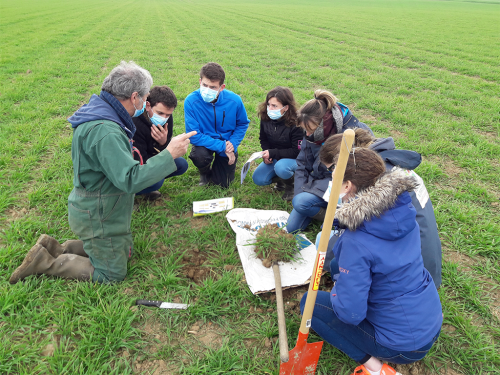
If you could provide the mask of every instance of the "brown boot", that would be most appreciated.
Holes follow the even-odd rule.
[[[67,240],[61,245],[64,249],[62,254],[71,254],[78,255],[84,257],[89,257],[87,253],[84,250],[83,245],[83,241],[79,240]]]
[[[42,234],[37,241],[35,246],[37,245],[41,245],[41,246],[46,248],[49,253],[55,258],[59,256],[59,255],[63,253],[64,249],[60,243],[57,240],[50,236],[46,234]]]
[[[37,244],[31,248],[23,262],[14,272],[10,277],[9,281],[12,285],[29,276],[33,275],[44,274],[61,277],[69,279],[87,280],[91,279],[94,269],[89,259],[77,255],[69,254],[62,254],[56,260],[41,244]]]
[[[63,243],[62,245],[56,240],[52,237],[46,234],[42,234],[39,238],[36,244],[39,244],[46,248],[50,255],[51,255],[55,258],[62,254],[74,254],[86,257],[88,257],[83,248],[83,242],[79,240],[69,240]]]

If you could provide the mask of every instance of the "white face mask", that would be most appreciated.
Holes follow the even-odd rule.
[[[346,196],[346,193],[340,193],[338,201],[337,206],[342,206],[344,202],[343,203],[342,198]]]
[[[153,112],[153,116],[151,118],[150,116],[150,120],[154,125],[158,126],[164,126],[170,116],[168,116],[165,118]]]
[[[141,109],[138,109],[136,108],[134,103],[132,103],[134,106],[135,112],[133,116],[131,117],[137,117],[141,115],[144,111],[146,107],[146,101],[142,100],[142,98],[139,99],[143,102],[143,105]]]
[[[273,110],[272,111],[268,105],[267,109],[267,113],[271,120],[277,120],[281,118],[284,114],[281,114],[281,110],[284,108]]]
[[[200,93],[204,101],[208,103],[212,102],[216,99],[219,92],[219,91],[211,89],[207,87],[200,86]]]

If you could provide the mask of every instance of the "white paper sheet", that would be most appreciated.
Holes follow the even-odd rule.
[[[259,151],[261,152],[256,152],[251,155],[250,157],[245,163],[241,170],[241,179],[240,184],[243,184],[243,182],[250,168],[251,163],[256,160],[260,158],[262,158],[263,151]]]
[[[253,245],[246,245],[254,243],[257,231],[261,227],[268,224],[276,224],[281,227],[285,226],[289,215],[286,211],[268,210],[260,210],[245,208],[239,208],[231,210],[227,213],[226,217],[231,227],[236,234],[236,243],[245,274],[245,277],[250,289],[253,294],[274,291],[275,287],[274,276],[272,268],[267,268],[262,265],[262,261],[256,258]],[[300,258],[293,262],[279,263],[282,287],[284,290],[288,287],[304,285],[308,283],[312,274],[317,250],[314,244],[309,241],[305,236],[301,236],[302,239],[298,245],[302,248],[300,251]],[[248,225],[250,229],[244,227]]]

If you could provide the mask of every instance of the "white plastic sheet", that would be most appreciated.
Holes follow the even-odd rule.
[[[226,217],[231,227],[236,234],[236,244],[243,267],[245,273],[245,277],[250,289],[253,294],[274,291],[275,287],[274,276],[272,268],[267,268],[262,265],[262,261],[255,256],[253,243],[255,242],[256,234],[259,228],[268,224],[276,224],[281,227],[285,226],[289,215],[286,211],[270,210],[260,210],[245,208],[238,208],[229,211]],[[279,263],[282,286],[283,289],[291,287],[303,285],[308,283],[311,276],[316,255],[316,247],[305,236],[301,236],[298,245],[301,249],[300,254],[294,262]]]

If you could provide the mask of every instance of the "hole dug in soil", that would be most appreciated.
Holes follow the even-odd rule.
[[[191,250],[184,255],[182,262],[184,266],[181,271],[181,274],[198,284],[208,278],[212,272],[212,270],[210,267],[204,266],[208,257],[205,253],[201,253],[199,249],[196,248]]]

